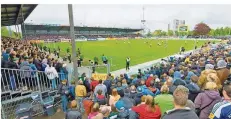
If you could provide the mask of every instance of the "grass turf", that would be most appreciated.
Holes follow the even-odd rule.
[[[118,40],[94,41],[80,42],[76,42],[77,46],[80,50],[84,57],[83,65],[88,65],[89,67],[89,60],[93,60],[93,59],[96,55],[99,59],[101,65],[102,63],[101,58],[102,54],[103,54],[108,57],[109,62],[112,63],[111,67],[111,71],[117,70],[123,68],[125,68],[125,60],[128,55],[131,59],[130,65],[136,65],[142,63],[171,55],[176,53],[179,52],[181,46],[184,46],[186,50],[190,50],[194,49],[194,47],[195,41],[193,40],[168,40],[167,43],[167,48],[165,48],[165,42],[164,40],[141,40],[137,39],[139,40]],[[51,52],[52,51],[59,46],[61,50],[60,54],[62,57],[67,55],[66,50],[69,47],[71,51],[71,43],[64,42],[60,42],[58,43],[48,43],[44,44],[48,47],[51,48]],[[201,40],[197,42],[197,46],[203,46],[201,45],[208,41],[205,41]],[[104,72],[107,70],[101,70],[97,72]],[[161,43],[161,46],[158,45],[158,42]],[[152,45],[150,48],[150,44]],[[144,43],[147,42],[148,41],[148,43]]]

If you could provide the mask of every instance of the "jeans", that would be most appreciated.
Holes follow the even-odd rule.
[[[67,110],[68,100],[66,95],[62,95],[61,97],[62,105],[61,105],[63,112],[66,112]]]
[[[51,82],[52,80],[52,89],[56,89],[57,88],[56,79],[52,79]]]
[[[83,101],[83,97],[76,97],[77,104],[77,108],[82,114],[84,112]]]

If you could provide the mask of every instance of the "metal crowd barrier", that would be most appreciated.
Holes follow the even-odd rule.
[[[26,70],[14,69],[1,68],[1,104],[2,108],[1,113],[2,111],[1,117],[4,119],[14,119],[15,117],[14,113],[17,106],[19,104],[23,102],[32,102],[31,96],[33,92],[37,92],[41,95],[48,92],[54,96],[55,98],[59,98],[59,94],[57,94],[58,87],[62,80],[66,79],[69,80],[68,78],[68,74],[60,73],[58,73],[58,78],[54,78],[53,82],[50,78],[49,80],[46,73],[41,71],[30,71]]]

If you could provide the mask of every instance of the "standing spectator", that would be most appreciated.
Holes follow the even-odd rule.
[[[65,119],[82,119],[82,117],[81,113],[77,110],[76,111],[77,106],[77,102],[74,100],[72,101],[71,102],[71,108],[68,110],[67,111]]]
[[[230,81],[226,81],[224,84],[223,91],[222,90],[223,97],[224,99],[220,102],[219,102],[216,104],[214,106],[211,113],[210,112],[209,118],[212,119],[230,119],[231,111],[231,85]]]
[[[196,76],[192,76],[191,78],[191,82],[186,86],[189,90],[189,97],[188,97],[191,101],[195,102],[194,101],[197,96],[199,92],[200,94],[200,88],[197,83],[199,78]]]
[[[3,53],[2,52],[2,57],[4,58],[1,58],[5,61],[9,61],[11,49],[9,48],[5,50],[7,51]]]
[[[70,84],[69,89],[71,101],[74,100],[75,100],[76,95],[75,94],[75,81],[73,79],[71,82],[71,86]]]
[[[101,79],[100,78],[99,83],[95,88],[94,93],[95,97],[97,95],[97,91],[101,89],[102,90],[102,94],[105,95],[107,92],[107,87],[103,84]]]
[[[91,91],[94,92],[95,88],[99,83],[99,82],[92,77],[91,78],[91,84],[90,82]]]
[[[214,105],[221,100],[220,93],[219,95],[218,88],[215,82],[207,82],[205,86],[205,91],[201,93],[199,93],[195,100],[195,108],[200,111],[200,115],[199,113],[198,111],[199,117],[201,119],[207,119]]]
[[[107,96],[106,94],[107,98],[110,92],[111,82],[112,82],[111,79],[111,74],[109,73],[106,80],[105,80],[103,84],[107,87]]]
[[[174,90],[178,87],[174,85],[173,85],[172,81],[174,80],[171,78],[170,78],[165,82],[169,89],[169,94],[173,94]]]
[[[52,84],[52,88],[53,90],[57,88],[57,84],[56,80],[58,80],[55,78],[58,78],[58,74],[55,68],[50,64],[49,63],[45,69],[45,73],[47,76],[50,81],[51,79]]]
[[[175,90],[173,94],[174,104],[174,109],[170,110],[169,110],[163,115],[163,119],[199,119],[195,112],[193,112],[190,108],[186,107],[186,105],[187,103],[189,90],[185,87],[181,85],[179,86],[175,89]]]
[[[162,115],[168,110],[173,109],[174,107],[173,100],[173,96],[169,94],[169,89],[167,85],[163,85],[161,88],[161,94],[156,96],[155,99],[156,103],[157,103],[161,110]]]
[[[230,73],[230,71],[225,67],[227,67],[227,63],[223,60],[219,60],[217,63],[217,75],[220,80],[221,84],[223,85],[225,81],[228,77]]]
[[[68,97],[67,97],[69,94],[69,92],[67,84],[67,80],[63,80],[61,84],[60,84],[58,88],[58,92],[61,96],[62,105],[61,105],[63,112],[64,112],[66,113],[67,111],[68,106],[67,108],[68,105]]]
[[[132,110],[138,114],[139,115],[139,119],[160,119],[161,117],[161,112],[159,106],[156,105],[153,97],[149,95],[147,96],[146,97],[145,104],[142,104],[138,106],[132,107]]]
[[[82,102],[84,97],[87,95],[86,88],[83,84],[82,80],[79,80],[79,84],[76,86],[75,91],[76,95],[76,99],[78,103],[78,109],[82,111],[80,112],[84,112],[83,109],[83,103]]]

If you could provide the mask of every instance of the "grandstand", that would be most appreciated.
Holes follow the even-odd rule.
[[[76,26],[74,27],[75,33],[75,38],[78,39],[88,39],[107,38],[125,38],[123,37],[129,38],[133,38],[140,37],[141,35],[139,32],[143,29],[136,29],[120,28],[116,28],[96,27],[84,27]],[[57,25],[55,24],[41,25],[25,24],[25,28],[23,27],[22,26],[22,31],[26,31],[27,32],[23,32],[22,36],[29,40],[38,40],[57,39],[70,39],[70,28],[69,26]]]
[[[121,63],[125,64],[125,59],[130,54],[129,61],[134,62],[138,59],[147,57],[151,59],[154,56],[158,55],[162,58],[154,62],[147,62],[142,70],[140,67],[130,67],[136,70],[131,76],[127,71],[123,70],[115,75],[110,73],[110,67],[107,73],[101,74],[88,75],[84,72],[78,77],[72,77],[73,72],[68,70],[68,65],[73,67],[73,63],[68,63],[58,58],[44,46],[44,48],[40,46],[33,40],[57,41],[70,40],[69,26],[64,26],[52,24],[48,25],[40,24],[42,25],[24,24],[22,29],[24,40],[18,40],[8,37],[2,37],[1,62],[1,118],[6,119],[20,119],[31,116],[38,119],[70,119],[87,118],[92,119],[96,118],[103,119],[128,119],[137,119],[135,118],[146,119],[198,119],[202,117],[207,118],[211,115],[213,117],[219,118],[222,112],[224,119],[231,115],[231,77],[230,73],[231,63],[231,41],[216,42],[206,41],[201,42],[202,47],[186,52],[182,51],[182,47],[179,55],[171,55],[182,44],[188,48],[192,47],[196,41],[173,40],[167,41],[155,39],[133,40],[124,40],[124,39],[140,37],[140,29],[107,28],[97,27],[75,27],[75,39],[99,40],[104,38],[105,42],[81,42],[84,43],[93,43],[85,47],[85,49],[93,48],[93,50],[86,50],[85,54],[91,57],[96,56],[96,50],[102,48],[103,52],[108,51],[113,55],[122,56],[120,60],[114,61],[117,65]],[[37,5],[3,5],[5,12],[2,26],[22,24],[36,6]],[[103,62],[104,66],[110,66],[108,62],[104,63],[106,56],[102,55],[102,61],[96,58],[90,67],[93,69],[97,67],[99,62]],[[122,39],[123,41],[106,41],[107,38]],[[54,51],[63,51],[68,55],[69,51],[65,52],[63,48],[55,48]],[[65,45],[69,47],[71,43],[61,43],[60,47]],[[199,115],[195,113],[197,109],[203,109]],[[165,52],[169,57],[163,58]],[[221,95],[223,95],[225,100],[221,100]],[[115,52],[109,51],[114,47]],[[149,44],[146,42],[153,43],[153,47]],[[106,48],[100,45],[108,46],[110,48]],[[84,48],[80,50],[84,54]],[[81,61],[81,55],[77,61]],[[158,46],[159,42],[164,45]],[[54,117],[58,112],[59,116]],[[22,10],[26,14],[21,14]],[[18,16],[22,16],[21,21]],[[167,49],[167,45],[172,48]],[[217,111],[216,106],[220,106]],[[57,110],[62,109],[61,113]],[[13,14],[14,17],[8,17]],[[10,11],[11,7],[15,8]],[[153,53],[150,51],[157,51]],[[127,55],[126,53],[132,53]]]

